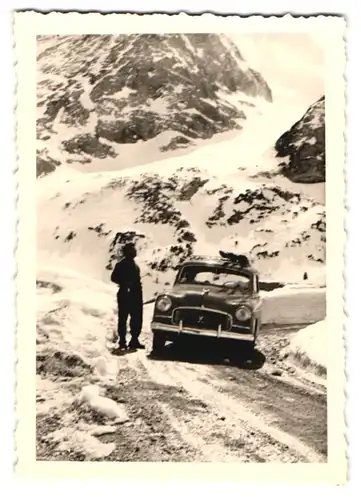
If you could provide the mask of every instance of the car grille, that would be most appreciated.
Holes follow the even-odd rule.
[[[217,330],[220,324],[221,326],[222,330],[230,330],[231,326],[231,322],[230,317],[226,314],[208,310],[204,309],[176,309],[173,314],[173,322],[178,324],[182,321],[184,327],[187,327],[200,329]]]

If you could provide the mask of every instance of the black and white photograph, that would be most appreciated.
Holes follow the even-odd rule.
[[[342,176],[343,164],[335,164],[327,146],[334,120],[328,118],[344,106],[342,88],[330,95],[325,31],[304,23],[299,29],[243,30],[230,25],[228,29],[199,29],[191,24],[189,30],[153,26],[149,15],[149,30],[105,33],[80,30],[76,35],[58,27],[54,16],[51,29],[36,32],[35,52],[34,72],[36,86],[33,161],[19,168],[34,168],[34,257],[35,297],[26,305],[35,307],[34,338],[26,340],[33,361],[35,393],[27,396],[34,405],[36,424],[36,462],[187,462],[257,464],[326,464],[330,461],[329,384],[336,376],[330,363],[330,351],[337,357],[338,322],[329,320],[332,313],[342,315],[342,302],[329,302],[329,260],[338,245],[328,249],[332,207],[340,198],[328,198],[329,183]],[[332,130],[332,147],[343,149],[343,128]],[[334,274],[341,277],[340,256],[333,261]],[[335,58],[336,71],[342,83],[342,67]],[[342,50],[342,28],[334,35]],[[340,474],[344,469],[340,450]]]

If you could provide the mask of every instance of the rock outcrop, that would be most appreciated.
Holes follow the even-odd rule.
[[[285,157],[285,161],[281,165],[282,169],[281,172],[289,179],[294,182],[305,183],[314,183],[325,182],[325,97],[323,96],[309,108],[303,117],[278,139],[275,146],[278,157]]]
[[[37,150],[36,157],[36,176],[38,177],[49,174],[55,170],[61,163],[60,161],[56,160],[50,156],[46,149],[42,150]]]

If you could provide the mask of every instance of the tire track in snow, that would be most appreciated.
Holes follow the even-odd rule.
[[[168,437],[171,429],[184,441],[185,445],[197,450],[200,461],[277,462],[324,462],[326,442],[325,431],[322,427],[325,423],[325,395],[309,391],[303,387],[287,383],[260,370],[244,370],[230,365],[218,364],[187,363],[182,360],[154,360],[147,358],[143,351],[126,354],[122,359],[122,366],[135,373],[134,385],[142,391],[145,400],[149,400],[146,384],[153,383],[160,389],[152,393],[157,400],[158,417],[163,423]],[[149,349],[150,335],[142,335],[143,340]],[[173,395],[181,393],[182,405]],[[178,461],[177,455],[171,459]],[[303,410],[309,414],[303,415]]]
[[[225,376],[228,380],[227,383],[221,383],[218,387],[226,394],[239,400],[246,400],[253,413],[265,415],[271,423],[287,433],[292,435],[318,452],[322,457],[327,455],[327,409],[326,394],[306,391],[304,387],[291,384],[262,372],[241,372],[228,367],[218,367],[222,375],[221,382]]]
[[[177,435],[181,436],[186,445],[198,452],[197,461],[208,462],[214,461],[225,462],[254,462],[259,460],[240,438],[236,428],[229,429],[217,415],[209,411],[208,405],[201,400],[192,397],[184,390],[182,380],[172,371],[172,365],[162,362],[156,366],[157,376],[151,376],[149,366],[152,362],[136,354],[131,354],[126,357],[128,368],[136,373],[137,385],[147,387],[147,380],[151,381],[159,387],[164,387],[164,391],[159,391],[156,403],[159,409],[158,420],[165,418],[165,425]],[[190,366],[187,375],[192,379],[198,368]],[[182,394],[183,402],[180,406],[174,395]],[[202,367],[201,376],[206,378],[208,371],[207,367]],[[225,441],[238,444],[238,446],[225,446]],[[143,388],[143,399],[147,398]],[[179,457],[173,457],[177,461]]]
[[[225,427],[234,424],[245,442],[254,443],[253,453],[268,461],[272,460],[283,461],[291,461],[324,462],[324,457],[305,444],[298,438],[273,426],[270,416],[253,413],[249,408],[246,399],[238,400],[233,397],[219,392],[207,374],[213,371],[213,367],[197,366],[197,370],[189,370],[187,366],[174,362],[152,362],[144,358],[140,358],[150,377],[159,384],[165,383],[179,387],[183,387],[191,397],[198,399],[207,404],[210,412],[216,416],[223,416]]]

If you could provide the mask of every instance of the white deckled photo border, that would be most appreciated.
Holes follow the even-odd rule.
[[[217,481],[224,480],[245,482],[324,483],[341,484],[346,481],[347,470],[344,408],[345,404],[345,382],[344,312],[343,307],[344,281],[343,273],[345,240],[344,220],[346,212],[344,205],[345,187],[344,169],[345,159],[345,82],[344,77],[346,57],[344,40],[346,25],[343,18],[334,16],[294,17],[287,15],[280,17],[252,17],[176,14],[172,15],[160,14],[115,14],[53,13],[43,14],[30,11],[14,14],[14,35],[17,85],[16,98],[17,135],[18,234],[16,287],[17,291],[17,422],[16,439],[17,471],[19,475],[30,477],[124,478],[135,479],[148,478]],[[36,35],[151,33],[160,33],[219,32],[225,33],[286,32],[315,32],[325,43],[326,163],[326,194],[327,244],[326,248],[327,290],[327,319],[329,334],[327,374],[328,404],[328,462],[323,464],[274,464],[178,463],[40,462],[36,461],[35,355],[36,319],[36,133]]]

